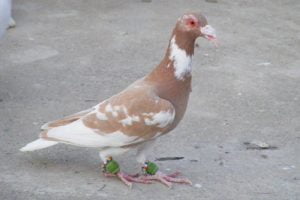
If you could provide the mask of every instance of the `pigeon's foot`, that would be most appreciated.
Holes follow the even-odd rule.
[[[147,180],[140,176],[136,175],[130,175],[126,173],[122,172],[119,172],[115,174],[109,173],[104,173],[104,176],[109,177],[118,177],[122,182],[128,186],[130,187],[128,188],[132,188],[132,183],[138,183],[149,184],[154,183],[150,180]]]
[[[177,177],[182,173],[178,172],[177,172],[170,174],[167,175],[159,171],[158,171],[153,175],[151,175],[147,174],[139,177],[143,180],[152,181],[154,181],[152,180],[158,181],[164,184],[170,188],[172,187],[172,183],[179,183],[192,185],[192,183],[189,179],[185,178],[181,178]]]
[[[170,174],[167,175],[159,171],[157,166],[155,163],[147,161],[143,167],[142,167],[144,174],[142,175],[138,174],[134,175],[130,175],[121,171],[118,163],[110,157],[109,157],[106,162],[103,166],[102,165],[103,169],[104,176],[109,177],[117,177],[125,184],[131,188],[132,188],[133,183],[137,183],[150,184],[154,182],[152,181],[158,181],[164,184],[170,188],[172,187],[172,183],[179,183],[188,184],[192,185],[192,183],[189,179],[185,178],[179,178],[180,172],[177,172]]]
[[[179,183],[188,184],[192,185],[192,183],[189,179],[185,178],[177,178],[180,174],[180,172],[177,172],[167,175],[161,172],[160,172],[158,167],[154,162],[146,161],[143,167],[142,168],[144,175],[140,178],[142,178],[145,180],[153,180],[158,181],[164,184],[170,188],[171,186],[172,188],[172,183]]]
[[[120,168],[118,163],[110,157],[109,157],[104,165],[102,166],[103,170],[104,176],[109,177],[117,177],[124,183],[131,188],[133,182],[138,183],[149,184],[153,182],[149,180],[145,180],[138,175],[130,175],[120,171]]]

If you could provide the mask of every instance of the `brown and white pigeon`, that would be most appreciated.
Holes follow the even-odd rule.
[[[104,163],[104,169],[105,175],[112,176],[117,176],[126,184],[131,186],[132,182],[151,183],[153,179],[159,181],[170,187],[172,182],[187,183],[191,183],[187,178],[178,178],[178,173],[166,175],[159,171],[154,163],[147,161],[145,154],[145,148],[149,146],[155,139],[169,132],[175,128],[184,116],[187,107],[191,86],[192,59],[194,52],[195,40],[200,36],[212,41],[216,41],[216,37],[215,30],[208,24],[206,19],[202,14],[190,13],[184,15],[178,19],[175,27],[172,33],[166,53],[159,65],[150,73],[132,84],[121,92],[107,99],[95,106],[91,108],[55,121],[49,122],[41,127],[42,131],[38,139],[28,144],[19,150],[24,151],[32,151],[49,147],[61,143],[69,144],[77,146],[94,148],[98,150],[100,157]],[[119,170],[119,166],[116,161],[112,160],[113,156],[122,154],[132,149],[138,149],[137,161],[142,164],[145,174],[136,176],[129,175]]]

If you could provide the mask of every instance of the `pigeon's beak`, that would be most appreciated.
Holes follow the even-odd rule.
[[[210,41],[212,41],[216,47],[218,46],[218,42],[216,37],[216,33],[215,29],[211,26],[210,25],[206,25],[206,26],[200,28],[200,30],[203,36],[204,37]]]

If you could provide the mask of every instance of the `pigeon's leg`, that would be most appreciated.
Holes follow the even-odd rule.
[[[100,157],[104,163],[102,167],[104,175],[107,177],[117,177],[124,183],[131,188],[133,182],[142,183],[146,184],[153,183],[149,180],[145,180],[139,177],[134,175],[130,175],[125,173],[121,171],[118,163],[114,160],[112,158],[113,155],[119,155],[124,153],[128,151],[130,149],[128,148],[108,148],[103,150],[99,152]]]
[[[147,174],[147,173],[142,177],[140,177],[144,180],[151,181],[156,180],[154,181],[158,181],[164,184],[170,188],[172,187],[172,183],[180,183],[192,185],[192,183],[189,179],[185,178],[179,178],[180,172],[176,172],[168,175],[163,173],[159,171],[158,171],[154,174]]]
[[[139,178],[143,180],[151,181],[155,180],[160,182],[170,187],[172,186],[172,183],[179,183],[190,184],[191,186],[192,182],[189,179],[185,178],[179,178],[180,172],[176,172],[168,175],[158,171],[158,168],[156,164],[152,162],[147,161],[147,159],[145,153],[149,147],[151,147],[154,141],[155,140],[153,140],[139,146],[138,148],[137,155],[137,161],[141,164],[142,164],[143,175],[139,175]]]
[[[155,140],[150,140],[150,141],[140,144],[137,148],[137,156],[136,158],[137,162],[143,166],[144,166],[145,162],[147,161],[146,154],[147,150],[153,145]]]

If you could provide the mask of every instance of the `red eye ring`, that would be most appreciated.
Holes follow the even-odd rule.
[[[190,20],[190,25],[193,26],[195,26],[195,22],[192,20],[191,22]]]

